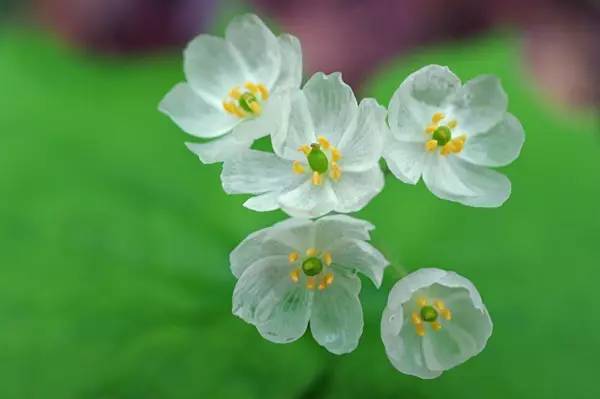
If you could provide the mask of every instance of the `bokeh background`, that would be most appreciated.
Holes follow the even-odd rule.
[[[597,291],[600,278],[600,141],[598,120],[600,55],[600,6],[597,1],[503,0],[287,0],[221,1],[211,0],[0,0],[0,398],[144,398],[413,398],[599,398],[600,316]],[[276,31],[290,31],[302,40],[306,73],[341,71],[360,97],[373,96],[386,106],[395,88],[411,72],[428,63],[446,64],[465,80],[485,72],[499,75],[510,98],[509,108],[524,124],[528,136],[520,159],[504,170],[514,184],[511,199],[500,209],[474,209],[436,199],[423,185],[407,186],[388,176],[385,190],[357,215],[377,225],[373,241],[393,263],[379,292],[365,280],[361,296],[365,312],[365,329],[357,351],[334,357],[307,336],[291,345],[278,345],[262,340],[254,328],[231,315],[231,294],[235,281],[228,269],[228,253],[245,235],[285,218],[281,212],[258,214],[242,208],[244,196],[227,196],[220,189],[220,165],[203,166],[182,144],[189,138],[157,110],[157,104],[172,85],[183,79],[181,49],[190,38],[203,31],[221,35],[229,18],[245,11],[257,12]],[[495,321],[495,331],[484,353],[432,382],[398,374],[387,361],[379,335],[379,320],[390,286],[405,273],[425,265],[453,269],[475,281]]]

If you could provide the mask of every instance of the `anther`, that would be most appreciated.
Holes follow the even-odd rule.
[[[295,283],[297,283],[299,281],[300,275],[300,269],[296,268],[290,272],[290,279]]]
[[[315,171],[312,175],[312,184],[317,186],[320,185],[321,185],[322,181],[320,173]]]
[[[318,288],[319,290],[323,290],[328,287],[327,286],[324,280],[323,280],[319,283]]]
[[[305,170],[305,169],[301,162],[297,161],[293,161],[292,168],[293,172],[297,174],[303,174]]]
[[[323,260],[326,266],[330,266],[331,265],[333,260],[330,252],[324,252],[323,256]]]
[[[335,181],[336,181],[340,180],[342,173],[341,169],[337,164],[336,162],[332,162],[331,164],[330,177]]]
[[[437,124],[430,124],[430,125],[426,127],[425,131],[430,134],[434,132],[437,128],[438,127]]]
[[[306,155],[308,155],[311,151],[311,147],[308,145],[303,145],[297,148],[298,151],[304,153]]]
[[[423,297],[419,297],[416,302],[419,307],[423,307],[427,305],[427,300],[424,298]]]
[[[426,327],[422,324],[418,324],[416,325],[415,326],[416,332],[418,336],[422,337],[426,335],[425,328]]]
[[[437,124],[438,123],[445,118],[445,116],[444,114],[440,112],[437,112],[433,114],[432,119],[431,119],[433,123]]]
[[[458,124],[456,120],[452,119],[454,120],[452,120],[447,124],[448,128],[452,129],[456,128]]]
[[[251,102],[250,104],[249,102],[249,107],[250,107],[253,113],[257,114],[261,113],[262,109],[261,105],[257,102]]]
[[[442,156],[443,155],[446,156],[450,154],[452,151],[452,146],[451,144],[447,144],[443,146],[440,152]]]
[[[257,87],[260,93],[262,100],[267,100],[269,97],[269,90],[262,84],[258,84]]]
[[[310,257],[312,257],[316,256],[318,252],[316,248],[312,247],[306,250],[306,255]]]
[[[317,139],[317,140],[323,149],[328,150],[330,147],[330,142],[323,136],[319,136]]]
[[[411,320],[414,325],[417,325],[422,324],[422,320],[418,313],[417,312],[413,312],[411,316]]]
[[[335,162],[339,161],[342,157],[340,150],[334,147],[332,147],[331,150],[332,160]]]
[[[244,86],[250,91],[255,94],[258,93],[259,89],[258,88],[254,83],[250,82],[246,82]]]
[[[434,139],[427,141],[425,144],[425,148],[428,152],[432,152],[436,150],[438,146],[438,144],[437,140],[432,140]]]
[[[439,321],[435,321],[431,323],[431,326],[434,331],[438,331],[442,329],[442,325]]]
[[[238,87],[234,87],[234,88],[230,90],[229,95],[232,98],[238,101],[241,96],[241,92],[240,92]]]
[[[315,286],[315,281],[314,277],[308,277],[306,283],[306,288],[310,290],[314,290]]]
[[[289,253],[288,258],[289,263],[293,263],[297,261],[299,258],[299,253],[295,251]]]
[[[440,301],[439,299],[434,301],[434,306],[440,311],[444,310],[446,308],[445,304],[441,299]]]
[[[324,280],[323,280],[327,286],[329,286],[333,283],[334,279],[334,274],[332,273],[327,273],[329,274],[325,275]]]
[[[448,308],[440,310],[440,312],[441,316],[446,320],[450,321],[452,318],[452,313]]]

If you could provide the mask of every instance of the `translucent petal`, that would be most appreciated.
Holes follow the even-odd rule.
[[[218,162],[222,162],[226,160],[234,158],[249,149],[253,141],[240,139],[230,133],[224,136],[205,143],[186,143],[187,148],[195,154],[196,154],[202,163],[207,164]]]
[[[375,228],[371,223],[346,215],[337,214],[333,215],[327,216],[321,218],[316,221],[316,242],[331,245],[337,240],[343,238],[348,238],[362,240],[369,240],[370,236],[369,232]]]
[[[240,120],[226,113],[221,106],[206,100],[195,92],[187,83],[179,83],[164,97],[159,106],[159,110],[167,115],[182,129],[187,133],[198,137],[209,138],[220,136],[228,132],[238,124]]]
[[[337,202],[337,197],[331,186],[330,180],[326,179],[322,185],[314,185],[309,178],[299,186],[292,190],[284,193],[278,198],[282,209],[291,216],[298,217],[306,217],[315,218],[327,214],[335,209]]]
[[[315,291],[313,307],[310,323],[312,335],[318,343],[334,354],[342,354],[351,352],[357,347],[363,328],[363,319],[362,308],[358,296],[360,289],[360,280],[354,275],[336,272],[333,284],[323,291]]]
[[[300,88],[302,77],[302,55],[301,44],[297,38],[288,34],[283,34],[278,37],[278,43],[281,54],[281,64],[279,76],[273,87],[274,91],[291,88]]]
[[[314,129],[306,98],[301,90],[292,90],[288,98],[290,103],[287,123],[282,124],[283,129],[279,129],[273,133],[271,138],[274,152],[283,158],[290,160],[305,160],[305,155],[297,150],[302,146],[316,142],[316,137],[314,133]]]
[[[189,43],[184,52],[184,71],[188,82],[194,91],[213,103],[217,107],[221,106],[222,102],[233,87],[241,85],[249,78],[240,66],[237,53],[232,44],[221,38],[208,35],[200,35]]]
[[[350,271],[357,271],[362,273],[370,279],[379,288],[382,282],[384,269],[389,265],[389,262],[380,252],[367,242],[356,239],[342,238],[335,241],[329,246],[325,246],[324,249],[331,251],[334,267],[344,269]]]
[[[365,172],[343,172],[342,177],[338,182],[331,183],[337,199],[334,209],[336,212],[347,213],[359,211],[369,203],[384,187],[384,176],[378,164]]]
[[[464,148],[459,157],[474,164],[491,167],[495,167],[508,165],[518,157],[524,142],[525,136],[523,128],[519,121],[512,115],[507,112],[502,120],[487,131],[468,138]]]
[[[269,90],[273,85],[278,76],[281,63],[281,55],[278,40],[268,28],[256,15],[250,14],[245,14],[234,18],[227,27],[225,35],[226,40],[232,44],[235,48],[240,56],[241,60],[241,64],[247,72],[252,82],[264,84]]]
[[[255,325],[263,337],[273,342],[280,343],[285,343],[293,341],[301,337],[305,332],[310,316],[310,311],[312,300],[312,293],[299,284],[294,284],[290,279],[289,275],[291,268],[285,256],[274,256],[258,260],[243,272],[235,287],[233,297],[233,313],[247,322]]]
[[[356,123],[351,126],[343,135],[338,145],[339,149],[342,154],[342,158],[339,162],[340,166],[345,170],[350,171],[363,171],[372,168],[380,160],[382,153],[384,140],[388,129],[385,121],[387,113],[385,108],[379,105],[375,99],[365,99],[360,102]]]
[[[426,164],[427,153],[424,147],[424,142],[417,142],[401,141],[391,138],[386,143],[383,155],[389,169],[398,179],[405,183],[412,184],[416,184],[419,180],[422,174]]]
[[[423,174],[424,181],[431,192],[440,198],[461,203],[465,205],[476,207],[499,207],[510,197],[511,185],[507,177],[499,173],[489,169],[471,164],[453,155],[443,156],[436,154],[435,156],[431,156]]]
[[[357,114],[358,106],[353,91],[347,84],[342,81],[342,77],[339,72],[328,75],[318,72],[311,77],[302,90],[305,94],[313,125],[317,136],[322,135],[326,137],[334,146],[337,146],[343,134],[355,122],[355,118]]]

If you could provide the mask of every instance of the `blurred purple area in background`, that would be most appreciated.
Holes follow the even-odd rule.
[[[357,87],[377,68],[388,61],[417,48],[432,44],[465,38],[494,28],[507,26],[520,32],[524,43],[524,63],[538,84],[548,95],[561,102],[577,106],[599,103],[600,37],[600,2],[593,0],[285,0],[240,0],[235,2],[211,0],[31,0],[31,13],[35,19],[56,32],[71,43],[89,50],[112,54],[158,50],[166,47],[181,48],[196,34],[207,31],[220,8],[248,6],[261,16],[273,19],[282,29],[298,36],[302,43],[307,75],[319,70],[327,72],[342,71],[346,80]]]
[[[204,30],[212,18],[217,0],[33,0],[34,8],[33,12],[39,21],[49,26],[69,41],[90,49],[106,53],[117,53],[147,51],[170,46],[181,46],[191,38]]]

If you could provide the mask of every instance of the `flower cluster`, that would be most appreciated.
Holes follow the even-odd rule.
[[[511,187],[509,179],[488,167],[506,166],[518,156],[524,141],[524,130],[516,118],[507,112],[507,98],[497,78],[483,75],[464,84],[446,67],[431,64],[413,73],[396,89],[387,109],[370,98],[357,101],[351,88],[343,81],[340,73],[316,73],[302,86],[302,58],[300,42],[290,34],[275,36],[255,14],[235,18],[228,26],[224,38],[201,34],[189,44],[184,54],[184,68],[187,82],[177,84],[160,103],[160,110],[170,116],[184,131],[205,140],[187,145],[204,163],[223,162],[221,181],[227,194],[251,194],[243,206],[259,212],[281,209],[292,217],[248,236],[230,254],[231,271],[238,280],[233,293],[233,314],[254,325],[263,337],[275,343],[289,343],[303,336],[309,324],[314,340],[336,355],[351,352],[357,347],[363,328],[363,316],[359,296],[361,281],[356,274],[363,273],[379,289],[388,260],[369,243],[372,224],[343,214],[359,211],[384,188],[382,158],[393,176],[405,183],[415,184],[421,179],[436,197],[475,207],[498,207],[509,198]],[[431,379],[482,351],[492,331],[492,321],[473,283],[453,272],[426,267],[404,277],[393,286],[381,322],[381,335],[389,360],[400,372]],[[269,135],[274,152],[257,151],[251,147],[256,139]]]

